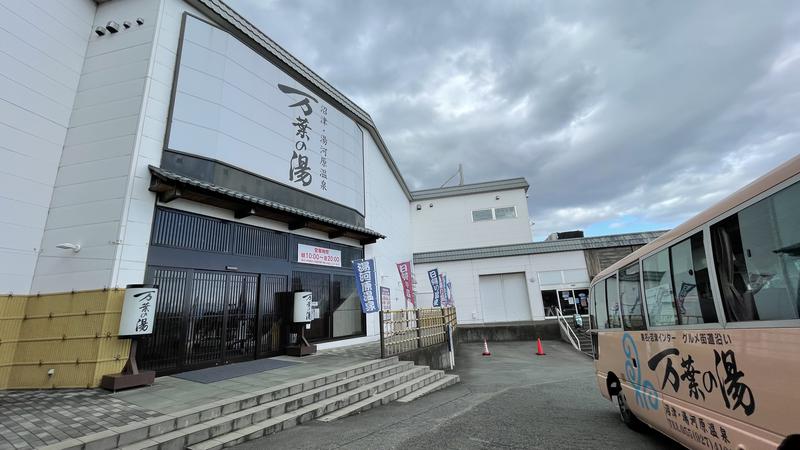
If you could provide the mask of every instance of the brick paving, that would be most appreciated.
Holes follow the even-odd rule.
[[[362,361],[380,358],[380,345],[375,342],[366,344],[320,351],[316,354],[301,358],[282,356],[276,358],[302,363],[294,365],[213,383],[203,384],[167,376],[158,378],[153,386],[112,393],[98,389],[0,391],[0,450],[31,449],[121,426],[171,413],[247,392],[277,385],[299,378],[333,370]]]
[[[62,441],[71,437],[78,437],[104,430],[110,427],[126,425],[133,422],[159,416],[158,412],[145,409],[118,399],[108,392],[96,389],[64,390],[0,391],[0,450],[25,449],[37,448]]]

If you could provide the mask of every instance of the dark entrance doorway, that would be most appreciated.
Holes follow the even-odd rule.
[[[141,339],[138,356],[139,364],[144,368],[157,371],[159,375],[281,354],[285,346],[284,317],[286,308],[282,305],[281,294],[287,291],[287,276],[280,276],[162,267],[151,267],[148,278],[160,288],[153,334]]]
[[[284,354],[289,335],[293,291],[310,290],[320,307],[320,317],[312,322],[306,336],[313,342],[365,335],[366,323],[357,298],[353,276],[349,266],[325,267],[299,263],[297,252],[300,244],[322,247],[340,252],[342,261],[350,261],[364,257],[362,248],[324,241],[181,211],[158,207],[155,214],[145,282],[160,285],[152,336],[142,337],[137,358],[139,366],[162,375],[238,361]]]

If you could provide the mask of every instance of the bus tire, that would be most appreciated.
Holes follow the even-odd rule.
[[[643,432],[647,430],[647,426],[639,419],[635,415],[628,405],[624,393],[621,391],[616,394],[620,415],[621,421],[628,427],[633,430],[639,432]]]

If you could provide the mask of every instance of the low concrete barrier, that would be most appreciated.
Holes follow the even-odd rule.
[[[518,322],[487,324],[460,324],[456,331],[455,339],[456,343],[483,342],[484,338],[490,342],[509,341],[531,341],[540,338],[544,340],[560,340],[560,331],[559,326],[556,320],[541,320],[543,321]]]

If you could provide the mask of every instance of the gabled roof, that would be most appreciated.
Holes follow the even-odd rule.
[[[410,191],[387,147],[369,114],[362,109],[321,77],[267,36],[250,22],[221,0],[184,0],[189,4],[206,14],[212,20],[225,29],[232,32],[242,39],[246,39],[254,49],[289,74],[300,81],[305,81],[306,86],[322,95],[329,103],[341,105],[343,112],[368,130],[407,198],[411,199]]]
[[[414,264],[430,263],[513,256],[561,252],[638,245],[644,245],[656,239],[666,231],[654,231],[650,232],[633,233],[579,238],[494,246],[417,253],[413,254]]]
[[[412,201],[464,195],[491,192],[514,189],[523,189],[527,192],[529,185],[525,178],[516,178],[477,183],[446,187],[411,191],[411,198]]]

